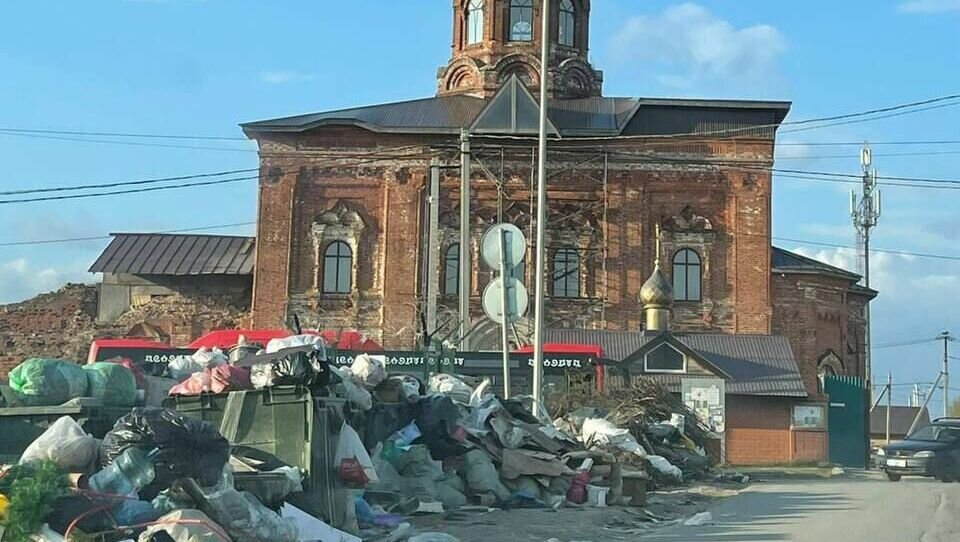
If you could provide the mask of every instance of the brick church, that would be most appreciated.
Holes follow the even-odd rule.
[[[695,367],[727,379],[728,457],[744,462],[821,459],[825,440],[802,433],[795,406],[822,404],[818,375],[830,374],[864,375],[864,306],[877,294],[858,285],[860,276],[772,246],[772,168],[776,131],[790,110],[789,102],[613,97],[603,95],[603,74],[588,61],[591,0],[556,0],[546,15],[535,0],[454,0],[451,59],[436,72],[437,94],[422,99],[321,112],[242,124],[245,133],[259,143],[261,170],[252,313],[255,327],[278,327],[296,316],[307,327],[362,330],[390,349],[412,349],[421,343],[428,282],[436,276],[442,335],[457,327],[459,273],[469,274],[471,349],[500,349],[499,327],[485,317],[479,299],[494,274],[479,258],[479,241],[488,226],[501,222],[516,224],[532,241],[535,215],[537,123],[540,85],[547,85],[549,119],[546,325],[555,339],[601,344],[610,362],[629,363],[643,359],[644,372],[658,373],[645,357],[665,344],[684,360],[667,374]],[[644,325],[643,285],[651,275],[661,275],[669,292],[669,339],[654,339]],[[461,135],[470,139],[470,245],[460,246]],[[430,161],[440,167],[438,258],[427,260]],[[534,254],[529,246],[526,260],[512,272],[533,291]],[[541,40],[551,41],[547,80],[539,79]],[[532,315],[515,326],[517,344],[530,340]],[[460,250],[470,250],[472,267],[460,270]],[[539,33],[543,16],[549,16],[549,37]],[[741,430],[737,447],[733,430]]]

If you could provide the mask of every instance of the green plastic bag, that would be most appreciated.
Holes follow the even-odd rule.
[[[98,362],[82,367],[88,381],[89,396],[102,399],[105,405],[112,406],[132,406],[136,403],[137,395],[136,380],[132,371],[119,364],[103,362]]]
[[[9,375],[9,384],[17,399],[22,403],[28,406],[53,406],[60,405],[72,399],[85,396],[88,388],[87,376],[80,366],[72,362],[53,359],[31,358],[26,360],[11,371]]]

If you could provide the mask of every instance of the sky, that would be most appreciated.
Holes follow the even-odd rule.
[[[239,122],[433,95],[436,69],[447,62],[450,49],[450,2],[441,0],[286,1],[216,0],[45,0],[11,3],[4,8],[6,23],[0,40],[0,191],[165,177],[257,167],[255,144],[241,140],[162,140],[93,136],[13,135],[2,128],[150,134],[185,134],[242,139]],[[801,3],[755,0],[679,2],[636,0],[594,0],[590,60],[605,73],[605,94],[625,96],[775,99],[794,102],[789,120],[835,115],[960,93],[959,0],[811,0]],[[119,231],[156,231],[246,223],[210,231],[251,235],[256,214],[256,183],[247,180],[225,185],[77,200],[0,204],[0,304],[21,300],[71,281],[95,281],[86,270],[108,241],[9,246],[21,241],[100,236]],[[960,317],[954,307],[960,300],[960,262],[882,253],[872,257],[873,285],[882,293],[873,306],[874,346],[933,337],[945,329],[960,335]],[[960,105],[875,121],[779,135],[777,168],[859,174],[858,149],[819,143],[960,140]],[[960,256],[960,191],[883,186],[884,209],[873,243],[876,248]],[[776,177],[773,216],[775,237],[852,246],[848,185]],[[960,144],[874,145],[874,166],[884,175],[960,180]],[[905,402],[912,382],[932,382],[939,368],[940,343],[931,341],[907,347],[874,349],[876,379],[893,373],[896,401]],[[777,245],[856,271],[854,250],[775,240]],[[960,397],[959,366],[954,393]]]

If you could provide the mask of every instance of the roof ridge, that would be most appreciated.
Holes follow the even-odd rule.
[[[858,277],[862,277],[858,273],[844,269],[843,268],[826,263],[818,259],[805,256],[799,253],[775,246],[772,246],[771,248],[785,253],[790,256],[804,261],[810,263],[815,264],[821,267],[827,268],[840,273]]]

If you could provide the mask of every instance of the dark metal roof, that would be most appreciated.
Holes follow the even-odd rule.
[[[785,337],[768,335],[698,334],[685,334],[675,333],[674,337],[709,362],[730,376],[726,384],[727,393],[738,395],[748,395],[794,397],[806,397],[807,393],[789,343]],[[592,344],[600,346],[604,352],[604,359],[618,363],[624,361],[651,341],[659,339],[660,335],[641,332],[570,329],[550,329],[545,332],[546,341],[580,344]],[[681,375],[650,374],[644,376],[650,376],[671,388],[679,388]]]
[[[139,275],[252,275],[253,269],[255,238],[237,236],[161,234],[149,233],[114,233],[112,241],[90,268],[89,272],[119,273]]]
[[[564,137],[599,135],[615,136],[676,134],[730,130],[730,135],[772,137],[775,125],[783,121],[790,108],[790,102],[723,100],[693,100],[614,97],[593,97],[578,99],[554,99],[548,103],[548,118]],[[327,125],[354,125],[376,132],[449,134],[471,126],[492,100],[459,95],[429,98],[317,113],[246,123],[241,125],[248,135],[264,132],[301,132]]]
[[[890,423],[891,435],[901,438],[906,435],[921,407],[901,406],[892,406]],[[870,414],[870,433],[874,435],[885,435],[886,431],[886,415],[887,409],[886,405],[878,405]],[[922,410],[918,427],[930,423],[930,418],[927,409]]]
[[[781,248],[776,247],[772,247],[771,258],[772,272],[777,273],[792,273],[823,274],[840,278],[848,279],[854,282],[858,282],[861,278],[859,274],[851,272]]]
[[[242,124],[242,128],[249,132],[300,132],[327,125],[347,124],[360,126],[378,132],[459,133],[460,129],[469,126],[485,107],[488,100],[469,96],[447,96],[421,99],[288,117]]]

